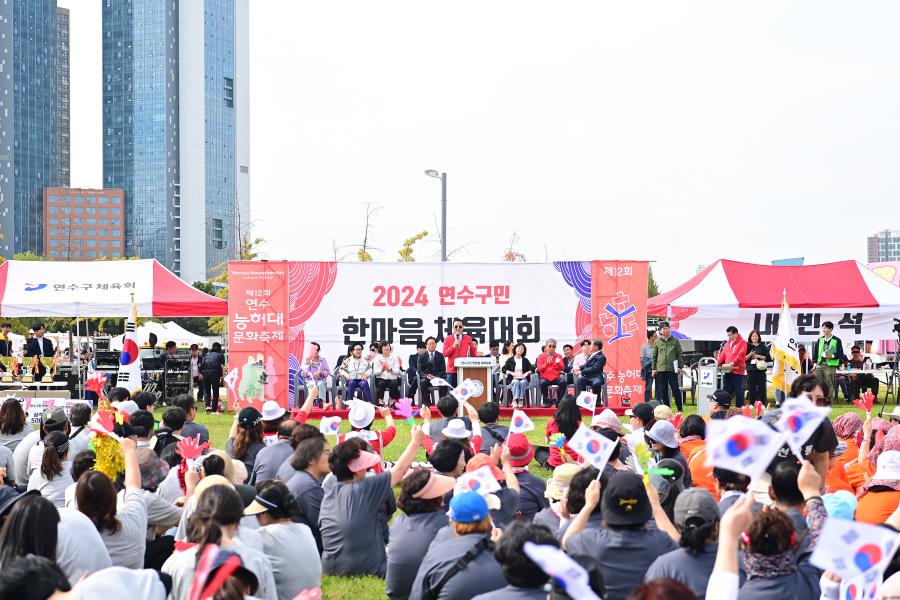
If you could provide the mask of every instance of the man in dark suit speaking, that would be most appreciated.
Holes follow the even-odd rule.
[[[54,357],[55,351],[52,342],[48,339],[44,338],[45,329],[43,323],[36,323],[33,328],[35,336],[27,341],[24,356],[27,357]],[[39,360],[38,365],[38,371],[36,375],[38,379],[42,378],[46,372],[46,368]]]

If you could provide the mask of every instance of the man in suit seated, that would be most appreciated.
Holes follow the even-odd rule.
[[[44,338],[45,329],[43,323],[37,323],[33,328],[35,336],[27,341],[24,357],[38,357],[38,364],[36,376],[38,380],[43,377],[46,372],[46,368],[40,361],[40,357],[54,357],[55,351],[52,342],[48,339]]]
[[[419,375],[421,390],[422,404],[427,407],[433,403],[431,379],[436,378],[445,379],[447,375],[446,370],[446,364],[442,353],[436,351],[436,347],[437,343],[435,337],[431,336],[425,340],[426,350],[417,359],[417,371]],[[443,393],[439,387],[439,395]]]
[[[408,396],[414,399],[418,386],[418,374],[417,370],[418,360],[421,355],[425,353],[426,349],[426,344],[422,341],[418,341],[416,344],[416,352],[408,357],[407,381],[409,388]]]
[[[584,365],[581,369],[581,376],[576,379],[576,393],[580,394],[580,392],[590,387],[593,393],[598,394],[602,391],[602,387],[605,382],[604,368],[607,360],[605,356],[602,352],[603,342],[599,339],[595,339],[592,343],[591,353],[588,357]]]

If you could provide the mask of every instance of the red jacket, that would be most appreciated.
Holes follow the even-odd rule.
[[[555,381],[559,379],[560,375],[565,369],[564,361],[562,355],[555,353],[552,361],[550,360],[549,353],[545,352],[538,357],[537,362],[536,371],[540,374],[541,378],[550,381]]]
[[[744,375],[746,371],[747,342],[738,334],[734,340],[726,342],[719,355],[717,363],[720,365],[727,363],[733,363],[734,367],[731,373],[737,375]]]
[[[447,359],[446,370],[447,374],[456,373],[455,362],[456,358],[472,357],[476,356],[477,346],[470,335],[462,334],[459,347],[454,347],[455,340],[455,336],[451,334],[447,336],[443,339],[443,347],[442,354]]]

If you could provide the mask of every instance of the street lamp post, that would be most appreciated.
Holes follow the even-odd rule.
[[[445,172],[439,173],[435,170],[426,170],[425,174],[430,177],[440,179],[441,183],[441,258],[442,262],[447,262],[447,175]]]

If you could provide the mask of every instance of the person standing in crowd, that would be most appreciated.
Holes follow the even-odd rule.
[[[668,553],[660,555],[650,566],[643,581],[667,578],[682,582],[701,600],[705,599],[708,580],[714,566],[718,546],[717,542],[720,514],[716,501],[708,491],[696,488],[686,490],[679,495],[675,503],[674,522],[680,533],[679,548]]]
[[[515,408],[524,406],[524,398],[530,377],[534,370],[532,365],[526,357],[527,349],[523,343],[517,343],[513,350],[514,354],[503,365],[501,371],[506,377],[506,382],[512,393],[512,404]]]
[[[412,587],[410,598],[439,598],[449,600],[469,600],[479,594],[493,591],[504,587],[505,583],[501,568],[493,554],[494,539],[499,535],[494,528],[486,499],[476,492],[469,491],[454,495],[450,502],[448,516],[454,537],[431,544],[422,561]]]
[[[13,355],[13,340],[10,334],[11,330],[11,323],[7,321],[0,326],[0,356],[9,357]],[[4,366],[0,363],[0,370],[5,370]]]
[[[316,555],[317,551],[315,540],[308,526],[294,521],[299,515],[299,505],[283,482],[268,480],[258,484],[253,502],[244,511],[245,515],[256,517],[260,526],[258,531],[262,540],[263,552],[270,561],[278,598],[293,598],[303,590],[321,587],[321,563],[316,560],[297,560],[298,557],[308,558]]]
[[[54,357],[56,352],[53,346],[52,341],[44,337],[45,331],[43,323],[36,323],[33,328],[34,336],[26,341],[24,357],[38,357],[36,368],[35,376],[38,381],[43,377],[46,372],[46,367],[40,362],[40,358],[48,357],[46,358]]]
[[[415,399],[418,388],[418,368],[419,361],[426,350],[426,345],[424,341],[416,341],[416,352],[412,354],[408,357],[408,367],[406,374],[408,389],[408,396]]]
[[[200,367],[204,391],[203,396],[206,402],[206,412],[211,413],[216,413],[220,412],[219,406],[220,390],[220,383],[224,373],[225,360],[220,342],[214,342],[210,350],[202,360]]]
[[[262,413],[249,405],[235,415],[226,445],[226,451],[230,457],[243,462],[249,475],[252,471],[258,454],[266,446],[263,439],[262,420]]]
[[[198,402],[204,402],[204,389],[200,367],[201,361],[199,346],[195,343],[190,345],[190,371],[194,389],[197,391],[196,400]]]
[[[27,421],[27,416],[20,401],[15,397],[5,398],[0,406],[0,445],[4,446],[11,451],[15,451],[20,442],[30,433],[34,431],[30,425],[26,427]]]
[[[605,375],[604,371],[607,360],[602,351],[603,343],[601,339],[594,339],[591,343],[591,351],[584,364],[580,369],[580,375],[576,380],[576,395],[590,388],[593,394],[601,394],[603,386],[605,382]]]
[[[666,320],[660,323],[658,331],[659,335],[653,346],[652,365],[651,374],[654,378],[656,389],[656,400],[671,407],[671,398],[674,398],[678,413],[683,411],[682,402],[678,378],[678,370],[683,366],[684,360],[683,350],[680,343],[671,333],[671,326]]]
[[[449,523],[444,507],[444,496],[453,490],[455,479],[420,467],[415,469],[402,480],[397,505],[404,512],[394,520],[390,528],[390,545],[387,557],[386,578],[386,595],[392,600],[404,600],[408,598],[420,564],[437,532]]]
[[[419,358],[418,368],[421,391],[421,402],[422,406],[429,406],[436,403],[433,397],[433,387],[430,381],[436,378],[444,380],[447,376],[445,361],[443,354],[436,351],[436,339],[430,335],[426,340],[426,351]],[[444,390],[444,386],[438,386],[439,394]]]
[[[37,490],[41,495],[49,500],[57,507],[65,507],[65,489],[73,483],[70,473],[71,465],[69,458],[69,441],[67,435],[59,431],[53,431],[44,438],[42,459],[38,469],[34,470],[29,479],[28,490]]]
[[[657,338],[657,334],[655,330],[647,330],[647,343],[643,344],[640,351],[641,369],[641,374],[645,384],[644,393],[644,402],[650,402],[652,398],[651,394],[653,385],[652,369],[653,347]]]
[[[723,372],[722,387],[734,397],[737,408],[743,407],[743,382],[746,371],[747,343],[740,335],[737,328],[730,325],[726,330],[727,338],[718,356],[717,363]]]
[[[385,407],[389,404],[383,400],[386,392],[392,402],[400,399],[400,378],[402,374],[402,362],[399,356],[392,354],[392,346],[388,341],[383,341],[378,344],[378,352],[373,360],[373,372],[375,380],[375,401]]]
[[[834,323],[826,320],[821,327],[822,336],[814,343],[812,352],[815,372],[830,391],[835,389],[835,380],[836,372],[841,363],[847,361],[844,352],[842,342],[839,338],[833,335]]]
[[[762,342],[759,332],[753,329],[748,336],[747,344],[746,365],[748,384],[747,403],[753,405],[756,401],[767,403],[767,374],[768,364],[772,359],[768,346]]]
[[[361,390],[364,401],[372,403],[372,391],[370,387],[369,380],[372,373],[372,368],[371,364],[363,355],[363,344],[359,342],[352,344],[350,356],[346,357],[340,367],[340,373],[344,378],[346,382],[346,388],[345,397],[342,401],[346,404],[352,400],[357,389]]]
[[[337,482],[325,491],[319,516],[319,524],[324,548],[322,556],[323,572],[330,575],[375,575],[384,578],[386,571],[386,555],[381,520],[375,517],[376,511],[393,497],[392,487],[399,483],[407,471],[422,443],[424,433],[420,427],[414,426],[410,433],[410,442],[391,469],[369,477],[365,473],[381,464],[381,456],[363,449],[367,447],[363,440],[354,438],[337,445],[329,456],[329,464]]]
[[[595,529],[585,529],[588,520],[601,500],[600,482],[592,481],[585,493],[585,505],[572,522],[563,537],[562,546],[569,554],[595,556],[599,561],[608,593],[607,600],[624,600],[631,590],[642,583],[647,570],[657,557],[678,548],[671,536],[662,529],[668,519],[656,500],[652,503],[641,478],[632,472],[620,471],[611,475],[602,495],[603,526]],[[650,528],[646,525],[655,517],[658,528]]]
[[[309,394],[314,387],[319,389],[319,396],[324,404],[327,400],[328,386],[327,381],[331,371],[327,360],[320,355],[321,346],[316,342],[310,342],[308,346],[309,350],[309,354],[304,362],[304,366],[301,373],[304,383]]]
[[[446,370],[447,374],[446,378],[450,385],[454,387],[458,386],[455,362],[457,358],[474,357],[477,353],[477,344],[470,335],[464,333],[464,326],[462,320],[454,319],[452,329],[452,334],[444,338],[443,343],[443,355],[447,362]]]
[[[556,353],[557,341],[550,337],[545,344],[545,350],[537,359],[536,371],[540,376],[540,388],[543,407],[557,404],[566,390],[567,382],[565,374],[565,365],[562,355]],[[550,386],[557,386],[557,396],[554,403],[548,394]]]
[[[305,524],[310,528],[320,554],[323,550],[319,525],[319,517],[324,491],[322,487],[322,481],[331,472],[329,462],[331,451],[325,437],[317,431],[311,433],[310,437],[302,440],[298,443],[290,460],[290,465],[294,471],[294,475],[286,481],[289,490],[298,503],[299,509],[298,521]]]
[[[548,421],[545,427],[545,438],[550,445],[547,463],[550,467],[555,468],[564,462],[560,451],[565,451],[568,458],[577,462],[581,462],[580,456],[566,444],[571,439],[581,424],[582,418],[580,409],[572,395],[565,395],[557,407],[553,417]],[[562,447],[553,443],[552,438],[557,434],[563,434],[564,440]]]
[[[545,572],[525,554],[524,547],[527,542],[543,546],[559,547],[551,531],[542,526],[517,521],[505,531],[495,546],[494,555],[501,568],[508,585],[500,589],[476,596],[473,600],[505,600],[510,599],[533,600],[546,600],[547,595],[544,589],[549,579]]]

